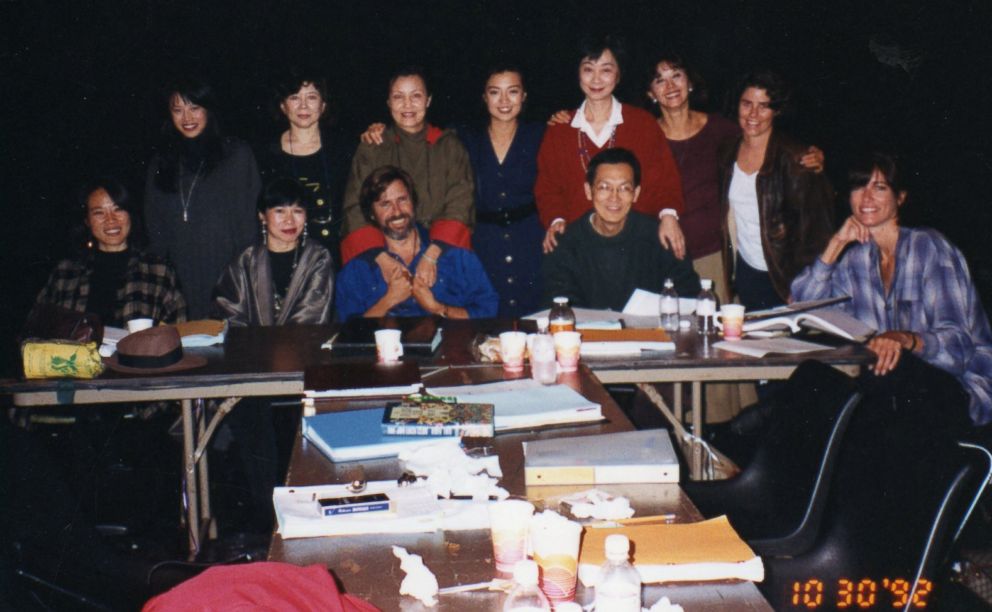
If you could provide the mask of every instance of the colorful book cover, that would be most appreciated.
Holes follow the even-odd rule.
[[[445,402],[438,398],[430,398],[419,401],[388,402],[383,418],[383,433],[389,435],[418,435],[484,437],[494,437],[494,408],[493,404]]]

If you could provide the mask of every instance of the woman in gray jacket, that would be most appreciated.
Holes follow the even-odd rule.
[[[303,190],[299,183],[289,178],[277,178],[265,187],[259,199],[258,214],[262,229],[262,241],[246,249],[230,263],[218,282],[214,292],[214,316],[225,319],[234,326],[266,326],[292,324],[321,324],[330,321],[331,297],[333,293],[333,267],[330,253],[314,240],[307,240],[306,210]]]

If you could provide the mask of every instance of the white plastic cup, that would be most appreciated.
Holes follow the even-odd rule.
[[[403,348],[401,342],[401,330],[393,329],[384,329],[375,331],[375,337],[378,361],[381,363],[396,363],[403,354]]]
[[[129,333],[133,333],[152,328],[154,324],[154,320],[150,318],[135,318],[127,321],[127,328]]]
[[[578,560],[582,526],[559,515],[547,511],[534,516],[530,523],[530,540],[534,558],[541,570],[541,589],[554,606],[574,599],[576,585]]]

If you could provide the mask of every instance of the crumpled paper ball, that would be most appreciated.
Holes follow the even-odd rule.
[[[427,606],[432,607],[437,605],[437,597],[439,586],[436,576],[425,566],[420,555],[409,553],[405,548],[398,546],[392,546],[392,553],[401,561],[401,568],[406,574],[400,586],[400,595],[408,595],[417,599]]]
[[[627,498],[620,496],[614,496],[598,489],[590,489],[562,498],[562,503],[568,504],[570,513],[576,518],[582,519],[587,518],[594,518],[600,520],[617,520],[629,518],[635,514]]]

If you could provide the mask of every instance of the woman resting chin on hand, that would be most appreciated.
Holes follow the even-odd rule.
[[[867,155],[849,173],[851,215],[834,235],[818,259],[799,274],[791,285],[793,299],[800,301],[847,295],[852,299],[841,306],[851,314],[880,331],[866,346],[878,357],[872,368],[876,378],[886,379],[891,392],[940,411],[968,411],[972,424],[982,425],[992,421],[992,333],[961,253],[934,229],[900,227],[898,212],[908,198],[896,158],[878,152]]]

